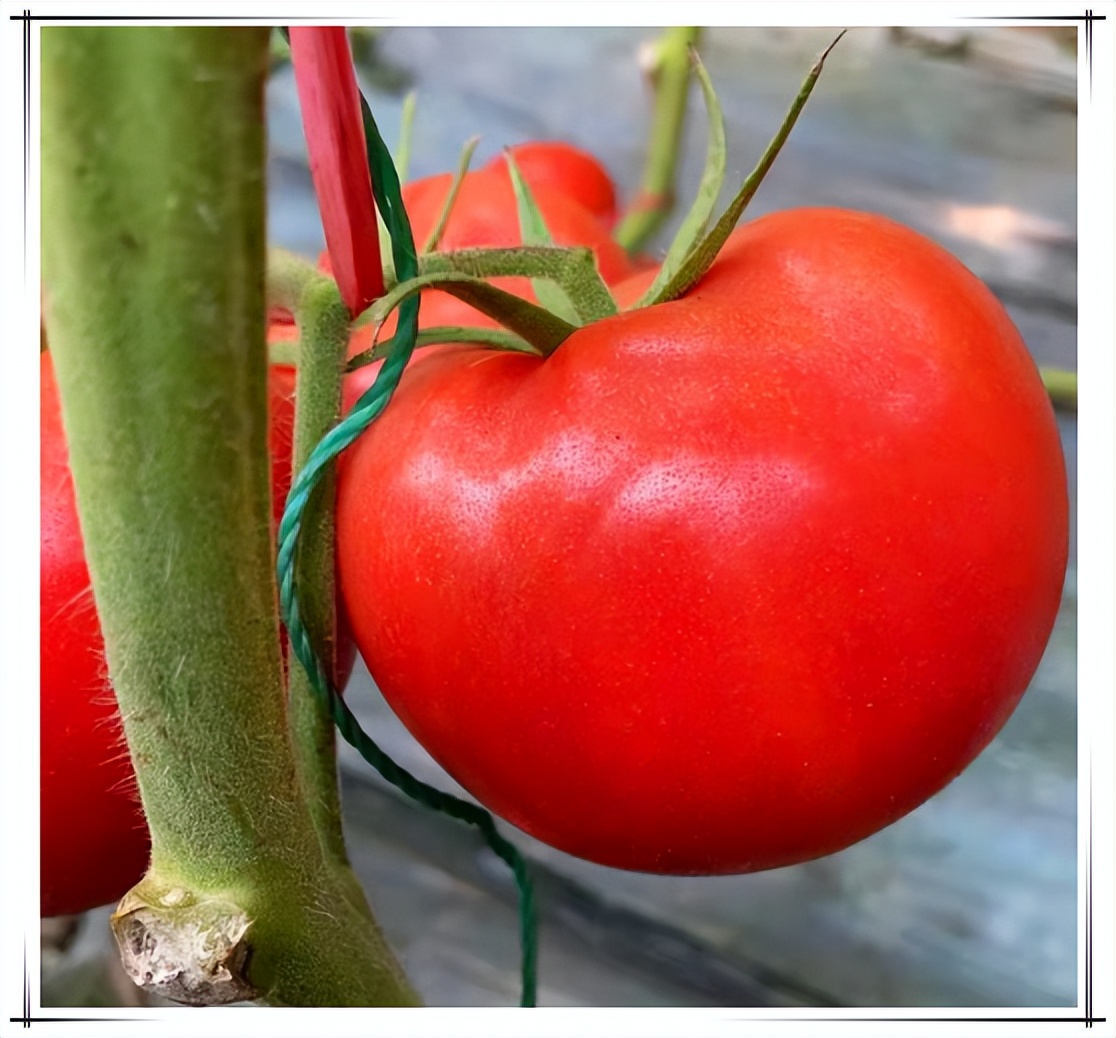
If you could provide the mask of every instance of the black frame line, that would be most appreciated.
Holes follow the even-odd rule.
[[[23,962],[22,1015],[9,1017],[9,1022],[21,1024],[24,1029],[30,1028],[33,1023],[65,1023],[69,1022],[82,1023],[144,1021],[157,1019],[149,1016],[115,1017],[52,1017],[32,1015],[30,974],[28,968],[27,940],[25,935],[23,946]]]
[[[28,273],[27,268],[27,243],[28,239],[30,159],[31,119],[31,72],[30,67],[31,33],[30,10],[24,9],[23,17],[22,57],[23,61],[23,128],[24,134],[23,167],[24,198],[23,211],[23,242],[24,286],[26,287]]]
[[[1085,867],[1085,895],[1084,974],[1086,1027],[1091,1027],[1094,1021],[1093,1014],[1093,814],[1093,786],[1092,755],[1090,751],[1089,760],[1087,794],[1086,798],[1088,831]],[[1103,1017],[1096,1021],[1103,1022]]]
[[[963,16],[964,20],[1010,21],[1018,23],[1074,22],[1084,23],[1086,60],[1088,71],[1089,94],[1092,98],[1093,74],[1093,22],[1108,20],[1106,14],[1097,14],[1090,8],[1081,15],[1013,15]]]
[[[763,1017],[774,1022],[836,1023],[1011,1023],[1026,1024],[1081,1023],[1090,1029],[1094,1024],[1107,1022],[1107,1017],[1093,1016],[1093,807],[1092,760],[1090,755],[1086,804],[1088,830],[1085,866],[1084,1013],[1078,1016],[992,1016],[910,1017],[795,1016]],[[272,19],[258,16],[140,15],[119,16],[82,14],[62,15],[33,15],[28,8],[21,13],[9,15],[9,21],[23,21],[23,184],[24,188],[23,221],[24,279],[26,283],[29,205],[31,138],[31,26],[34,22],[230,22],[270,24]],[[1008,21],[1025,24],[1056,22],[1083,22],[1090,94],[1092,98],[1093,70],[1093,22],[1108,20],[1107,16],[1088,9],[1081,15],[964,15],[961,20]],[[32,1015],[30,978],[25,936],[23,952],[22,1014],[7,1019],[28,1029],[32,1023],[137,1022],[158,1019],[150,1016],[105,1017],[48,1017]],[[288,17],[288,21],[315,24],[339,20],[319,15],[314,17]],[[754,1022],[756,1017],[729,1017]],[[371,21],[388,21],[372,17]]]

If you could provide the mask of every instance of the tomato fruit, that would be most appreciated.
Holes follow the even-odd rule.
[[[341,590],[357,645],[385,696],[414,735],[457,781],[503,818],[554,847],[605,865],[661,873],[736,873],[787,865],[839,850],[899,819],[958,776],[1004,724],[1037,667],[1058,609],[1067,556],[1067,488],[1057,426],[1035,367],[1015,327],[987,288],[946,251],[907,228],[872,214],[802,208],[761,218],[738,229],[704,278],[679,300],[622,314],[575,331],[548,359],[465,348],[417,358],[386,411],[342,461],[337,512]]]
[[[525,180],[535,190],[542,186],[553,189],[576,201],[592,214],[604,227],[611,229],[617,218],[617,197],[615,185],[605,168],[593,155],[564,141],[532,141],[512,146],[508,150],[514,158]],[[506,159],[501,155],[492,159],[484,168],[507,172]]]
[[[46,916],[76,913],[117,899],[142,877],[148,861],[149,836],[104,659],[104,647],[82,543],[57,388],[49,353],[41,354],[41,687],[41,913]],[[272,366],[269,378],[270,417],[269,443],[272,456],[273,512],[277,524],[291,477],[291,449],[294,419],[294,368]]]

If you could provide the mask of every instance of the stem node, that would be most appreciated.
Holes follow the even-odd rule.
[[[250,931],[252,922],[242,909],[222,897],[200,899],[180,887],[172,886],[156,893],[150,876],[126,894],[111,918],[111,926],[126,973],[146,992],[187,1005],[220,1005],[260,998],[260,993],[244,975],[251,955]]]

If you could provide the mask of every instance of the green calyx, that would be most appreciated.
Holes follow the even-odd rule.
[[[439,222],[419,260],[419,275],[396,286],[360,318],[380,325],[401,301],[429,287],[449,292],[499,322],[512,336],[484,334],[465,337],[455,328],[453,342],[481,342],[496,348],[549,354],[577,328],[618,314],[616,303],[588,248],[563,248],[555,246],[544,219],[512,155],[506,157],[517,203],[522,247],[511,249],[476,249],[434,253],[473,152],[468,144]],[[816,84],[829,53],[844,34],[843,30],[818,58],[805,79],[785,118],[758,162],[722,215],[709,226],[725,177],[727,148],[723,114],[711,81],[694,49],[689,58],[706,102],[708,136],[705,166],[696,197],[667,253],[656,279],[632,309],[647,307],[680,298],[708,271],[780,152]],[[519,275],[530,279],[539,304],[533,304],[492,286],[484,279]],[[351,362],[354,368],[377,358],[375,348]],[[445,341],[432,338],[433,330],[424,334],[428,342]]]
[[[723,113],[709,77],[696,52],[690,49],[690,58],[701,87],[707,114],[708,141],[705,165],[696,197],[670,247],[654,282],[636,305],[643,306],[656,299],[672,281],[705,232],[723,183],[726,171],[727,151]]]
[[[506,150],[504,154],[516,199],[519,225],[524,246],[551,246],[555,243],[531,191],[510,151]],[[561,281],[547,278],[532,278],[532,287],[541,305],[573,325],[579,324],[582,311],[565,290]],[[598,285],[604,286],[599,276],[595,279]],[[604,295],[611,300],[605,287]]]
[[[434,227],[421,249],[422,254],[432,253],[437,249],[445,230],[471,162],[472,157],[480,138],[475,136],[466,141],[463,147],[450,189]]]
[[[827,57],[845,33],[844,29],[819,57],[809,72],[781,125],[757,164],[727,208],[708,234],[704,234],[704,217],[699,220],[704,192],[712,190],[714,182],[719,192],[721,178],[710,171],[716,162],[716,140],[719,135],[723,137],[723,124],[719,111],[710,110],[711,141],[706,170],[699,196],[679,235],[668,254],[668,260],[676,252],[683,257],[661,285],[659,278],[649,291],[637,304],[637,308],[676,299],[685,294],[709,269],[779,154],[817,82]],[[715,104],[715,96],[703,73],[699,74],[707,101]],[[693,242],[684,248],[678,246],[687,233],[693,233]],[[720,124],[719,131],[713,132],[713,122]]]
[[[429,287],[435,287],[451,294],[483,313],[497,320],[506,328],[528,342],[544,355],[548,355],[574,331],[576,327],[550,311],[494,286],[480,277],[452,270],[425,273],[398,285],[374,304],[369,312],[374,323],[379,327],[397,306]]]

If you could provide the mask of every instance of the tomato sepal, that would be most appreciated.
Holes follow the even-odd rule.
[[[420,256],[437,250],[456,202],[476,148],[480,140],[479,136],[473,136],[467,140],[463,146],[458,165],[451,182],[449,191],[434,226],[420,251]]]
[[[656,279],[636,306],[648,305],[645,301],[655,300],[661,291],[669,284],[691,252],[696,248],[705,232],[725,179],[727,160],[727,147],[723,113],[711,80],[695,49],[691,46],[689,54],[706,105],[708,140],[705,164],[697,193],[690,209],[673,240],[663,261]]]
[[[510,150],[505,149],[504,156],[515,196],[520,232],[525,246],[553,246],[555,242],[538,207],[531,190]],[[541,304],[552,312],[575,325],[580,323],[577,309],[561,284],[549,279],[531,278],[531,285]]]
[[[636,305],[636,309],[674,300],[686,293],[710,268],[780,152],[812,92],[824,66],[825,60],[844,34],[844,29],[821,54],[811,68],[776,134],[728,207],[709,232],[693,247],[670,278],[660,285],[653,284],[647,293]]]
[[[451,294],[496,320],[521,337],[543,355],[549,355],[577,328],[548,310],[494,286],[480,277],[450,269],[425,273],[400,284],[375,303],[371,309],[373,322],[380,328],[396,307],[427,288],[436,288]]]

